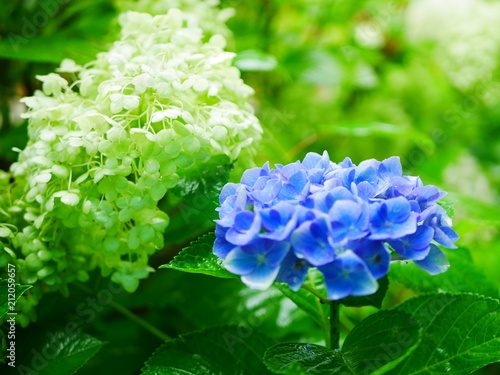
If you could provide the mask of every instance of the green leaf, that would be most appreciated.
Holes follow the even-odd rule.
[[[371,295],[358,297],[351,296],[340,300],[340,303],[346,306],[352,307],[373,306],[380,309],[384,298],[388,289],[389,284],[389,280],[387,276],[385,276],[378,280],[379,287],[375,293]]]
[[[407,375],[416,374],[469,374],[482,367],[500,360],[500,301],[472,294],[453,294],[443,293],[437,294],[423,295],[409,300],[396,307],[397,311],[411,312],[414,323],[423,326],[422,340],[414,352],[390,373]]]
[[[287,284],[275,282],[277,283],[272,284],[278,289],[301,309],[309,315],[320,327],[324,327],[325,324],[328,324],[328,317],[329,305],[323,304],[319,301],[319,299],[304,289],[300,289],[296,292],[290,289],[290,288]]]
[[[242,71],[270,71],[275,69],[278,64],[276,58],[263,51],[257,50],[247,50],[241,52],[235,57],[234,62],[235,66]]]
[[[296,374],[299,370],[298,374],[331,375],[341,373],[348,370],[340,354],[325,347],[319,345],[296,343],[287,343],[283,344],[277,344],[266,351],[264,357],[264,361],[269,368],[274,372],[280,374]]]
[[[451,218],[453,218],[455,215],[455,202],[453,201],[441,201],[436,203],[441,206],[445,211],[447,215]]]
[[[245,328],[234,326],[222,326],[184,335],[179,338],[163,344],[149,359],[146,363],[142,375],[173,375],[177,374],[206,375],[228,375],[239,374],[243,375],[270,374],[261,359],[266,349],[273,344],[271,340],[251,328]]]
[[[418,344],[420,336],[419,332],[420,328],[411,318],[410,314],[394,311],[382,311],[368,317],[355,327],[347,337],[340,351],[334,351],[321,346],[309,344],[278,344],[267,350],[263,359],[270,369],[280,374],[292,374],[293,366],[300,364],[302,373],[314,375],[341,374],[380,374],[394,367],[414,350]]]
[[[222,278],[236,278],[238,276],[231,273],[222,266],[222,259],[218,258],[213,252],[213,246],[215,239],[215,233],[209,233],[190,243],[190,246],[182,250],[170,263],[160,266],[160,268],[168,268],[191,273],[199,273]]]
[[[392,368],[413,352],[420,341],[421,335],[421,327],[412,320],[412,315],[398,311],[381,311],[368,317],[355,327],[346,338],[342,347],[342,352],[344,360],[355,373],[366,374],[376,374],[383,373]]]
[[[436,292],[439,290],[455,293],[468,292],[472,292],[496,298],[500,297],[497,288],[487,278],[480,267],[475,264],[469,251],[466,247],[445,251],[450,263],[450,268],[444,273],[433,276],[417,267],[411,262],[393,262],[389,275],[392,281],[398,282],[411,289],[422,292]],[[464,278],[465,269],[468,277]]]
[[[207,162],[203,163],[197,162],[191,167],[183,171],[181,178],[171,192],[183,199],[184,203],[200,213],[208,210],[212,210],[215,216],[215,209],[219,204],[219,194],[223,187],[229,180],[230,173],[234,165],[226,155],[215,155]]]
[[[305,312],[321,327],[325,330],[325,325],[328,325],[329,305],[321,303],[318,298],[306,290],[301,288],[296,292],[292,291],[287,284],[275,282],[274,286],[282,292],[287,297],[291,300],[301,309]],[[346,306],[355,307],[367,306],[370,305],[380,309],[387,290],[389,282],[387,277],[384,277],[379,280],[379,289],[373,295],[360,297],[349,297],[338,301]],[[316,290],[321,294],[324,288],[323,279],[319,272],[311,272],[310,276]]]
[[[36,368],[36,375],[69,375],[73,374],[85,364],[98,352],[105,343],[89,335],[82,333],[75,333],[66,329],[47,334],[41,346],[33,349],[31,352],[31,361],[19,363],[17,366],[19,373],[30,373]]]
[[[3,279],[0,282],[0,320],[4,316],[9,312],[15,312],[15,308],[14,304],[18,301],[22,294],[28,290],[33,286],[29,285],[23,285],[15,284],[15,293],[9,293],[9,285],[7,280]],[[9,306],[9,301],[11,303]]]

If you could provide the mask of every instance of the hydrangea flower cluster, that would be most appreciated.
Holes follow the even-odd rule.
[[[275,280],[287,283],[295,291],[301,287],[309,268],[316,267],[323,275],[329,300],[337,300],[349,296],[371,295],[379,288],[376,280],[387,274],[391,259],[411,260],[419,267],[432,274],[444,272],[449,266],[446,257],[436,244],[449,248],[457,248],[453,243],[459,238],[451,227],[451,221],[443,208],[436,202],[447,194],[430,185],[424,186],[420,178],[403,175],[399,157],[392,157],[383,161],[367,160],[356,166],[349,158],[338,164],[333,163],[326,152],[322,155],[314,153],[307,154],[304,160],[270,169],[268,162],[261,168],[248,169],[243,175],[239,183],[228,183],[220,194],[219,219],[217,223],[214,253],[224,260],[223,264],[231,272],[241,276],[242,281],[252,288],[267,289]]]
[[[116,3],[116,4],[122,12],[131,11],[129,10],[156,15],[166,14],[170,9],[175,8],[180,9],[183,11],[189,22],[194,22],[203,30],[205,38],[209,37],[215,34],[219,34],[227,38],[232,38],[232,33],[226,24],[227,20],[234,16],[235,10],[232,8],[219,9],[220,0],[127,0],[123,0]]]
[[[30,108],[25,117],[29,119],[29,142],[11,169],[15,182],[8,210],[9,220],[21,228],[16,238],[19,249],[16,253],[20,282],[30,284],[41,281],[45,290],[60,290],[66,293],[66,284],[74,280],[87,281],[89,271],[96,268],[129,291],[135,291],[140,280],[153,270],[148,265],[148,256],[163,246],[163,234],[170,218],[158,208],[158,203],[192,166],[207,163],[214,155],[226,155],[232,161],[242,153],[253,153],[252,142],[259,139],[262,130],[249,103],[249,96],[254,92],[241,81],[239,70],[231,65],[234,54],[224,51],[225,38],[217,33],[207,39],[192,14],[172,8],[165,16],[131,12],[122,14],[119,19],[122,29],[121,37],[108,52],[100,53],[95,61],[81,67],[71,60],[64,60],[58,70],[62,75],[53,73],[39,77],[44,89],[22,100]]]

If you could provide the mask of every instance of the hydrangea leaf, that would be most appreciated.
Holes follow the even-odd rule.
[[[377,280],[379,287],[377,291],[372,295],[356,297],[357,296],[352,296],[345,298],[340,301],[343,305],[353,307],[369,306],[373,306],[379,309],[381,308],[383,300],[385,296],[389,286],[389,280],[387,276],[382,277],[384,278]]]
[[[442,293],[425,295],[413,298],[396,307],[397,310],[411,313],[414,322],[423,326],[422,339],[416,350],[394,369],[388,373],[392,375],[401,374],[408,375],[420,373],[445,374],[452,373],[456,375],[472,373],[478,369],[491,363],[500,361],[500,301],[472,294],[456,294]]]
[[[32,373],[35,368],[38,375],[69,375],[73,374],[90,360],[101,348],[105,343],[89,335],[82,333],[77,333],[66,330],[61,330],[46,334],[40,346],[32,349],[29,356],[30,360],[21,362],[16,366],[18,370],[23,373]],[[40,353],[51,353],[42,357]],[[33,352],[40,354],[33,357]]]
[[[348,370],[340,354],[325,347],[320,345],[296,343],[286,343],[276,345],[267,350],[264,356],[264,361],[269,368],[274,372],[280,374],[301,374],[328,375],[341,374]]]
[[[150,357],[142,371],[142,375],[190,374],[195,375],[204,374],[208,375],[231,374],[251,375],[258,374],[266,375],[271,373],[262,362],[261,358],[267,348],[273,344],[272,340],[254,330],[250,331],[246,328],[234,326],[222,326],[184,335],[177,339],[165,343]]]
[[[279,290],[302,310],[306,313],[321,327],[328,325],[328,305],[323,304],[319,302],[318,298],[313,295],[309,292],[304,289],[300,289],[296,292],[292,291],[289,286],[283,283],[274,283],[274,286]]]
[[[284,374],[300,373],[296,371],[300,363],[301,373],[315,375],[348,374],[381,374],[395,366],[415,349],[420,339],[420,327],[412,321],[409,314],[397,311],[382,311],[368,317],[355,327],[347,337],[341,350],[331,350],[321,346],[309,344],[279,344],[267,350],[264,356],[264,360],[268,367],[277,373]],[[370,332],[369,336],[365,332]]]
[[[213,157],[209,162],[203,163],[198,163],[186,170],[185,170],[176,186],[170,191],[182,198],[183,202],[179,208],[181,216],[184,221],[190,221],[196,216],[201,216],[211,220],[217,217],[215,209],[219,204],[219,194],[223,187],[229,181],[229,175],[235,163],[230,162],[228,157],[224,155],[218,155]]]
[[[29,285],[22,285],[16,284],[15,287],[14,300],[9,300],[10,295],[8,289],[9,289],[8,285],[9,285],[7,280],[0,280],[0,319],[6,314],[10,311],[15,311],[10,309],[9,301],[12,302],[17,302],[24,292],[25,292],[32,287]]]
[[[213,254],[212,250],[215,239],[215,233],[209,233],[190,243],[190,246],[182,250],[170,263],[160,266],[160,268],[168,268],[191,273],[199,273],[222,278],[233,278],[238,277],[226,270],[222,265],[222,260]]]
[[[498,298],[499,294],[498,290],[493,283],[486,278],[482,269],[475,264],[468,248],[460,248],[447,251],[446,254],[450,263],[450,267],[446,273],[432,276],[410,263],[406,262],[393,262],[389,275],[391,280],[401,283],[407,287],[420,292],[434,292],[441,290],[454,293],[467,292],[472,292],[496,298]],[[467,280],[464,279],[464,270],[467,270]]]

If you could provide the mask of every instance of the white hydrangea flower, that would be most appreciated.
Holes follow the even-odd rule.
[[[131,292],[137,287],[139,279],[149,275],[148,256],[163,246],[163,233],[169,222],[168,216],[157,208],[158,203],[192,165],[209,161],[212,156],[226,154],[232,162],[243,153],[253,153],[252,142],[260,139],[262,130],[248,101],[253,89],[244,84],[237,69],[231,65],[234,54],[224,51],[225,37],[214,32],[228,33],[223,21],[228,14],[220,15],[209,1],[202,6],[210,10],[201,21],[197,14],[173,9],[162,15],[132,12],[123,13],[119,18],[122,29],[121,37],[107,52],[99,53],[96,60],[82,67],[69,60],[64,60],[58,70],[77,79],[71,87],[63,77],[53,73],[38,78],[43,82],[43,91],[22,100],[31,109],[25,115],[29,120],[29,143],[10,170],[17,181],[14,193],[22,203],[16,206],[30,223],[17,237],[22,253],[36,260],[38,267],[26,268],[22,282],[32,283],[39,279],[54,289],[64,290],[66,283],[75,279],[86,280],[89,271],[97,267]],[[33,246],[34,239],[43,239],[43,246],[53,249],[54,255],[49,259],[37,259],[40,249]],[[193,1],[179,1],[179,5],[194,5]],[[173,5],[174,1],[164,1],[161,6]],[[209,22],[215,27],[206,29]]]
[[[190,25],[198,25],[203,31],[205,36],[216,35],[220,34],[225,37],[231,37],[231,32],[226,25],[227,20],[231,18],[234,14],[234,9],[230,8],[218,9],[219,0],[127,0],[122,0],[117,3],[118,7],[123,11],[133,10],[139,12],[143,12],[155,15],[165,14],[172,8],[181,9],[185,12],[185,18]],[[220,45],[222,49],[226,45]]]

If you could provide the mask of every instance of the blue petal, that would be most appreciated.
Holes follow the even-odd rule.
[[[286,202],[282,201],[269,209],[265,209],[258,212],[261,215],[264,227],[270,232],[262,233],[259,236],[263,238],[268,238],[281,241],[285,240],[296,226],[298,217],[298,213],[296,207]]]
[[[265,175],[265,173],[262,168],[253,168],[246,170],[243,174],[240,181],[241,183],[250,187],[254,186],[258,178],[264,175]]]
[[[370,219],[370,224],[375,228],[379,228],[377,227],[383,226],[387,219],[387,210],[383,204],[378,202],[374,202],[368,206],[368,208]]]
[[[419,261],[415,261],[415,264],[422,269],[433,275],[439,274],[445,272],[449,267],[449,263],[445,255],[436,245],[432,244],[430,246],[430,251],[428,255],[425,259]]]
[[[241,279],[245,284],[251,288],[260,290],[264,290],[270,287],[277,276],[279,271],[279,267],[271,267],[265,263],[260,263],[255,269],[254,271],[248,274],[244,275]]]
[[[411,212],[411,205],[404,197],[390,199],[379,205],[373,204],[370,205],[370,234],[369,238],[375,240],[384,240],[401,238],[406,235],[414,233],[417,229],[417,214]]]
[[[365,182],[369,182],[370,184],[377,185],[380,179],[380,177],[376,169],[370,166],[366,168],[364,168],[361,170],[357,170],[357,175],[354,181],[357,183]]]
[[[288,180],[292,179],[297,174],[302,172],[305,177],[304,167],[299,163],[301,162],[294,162],[296,163],[291,163],[287,165],[283,166],[283,167],[280,171],[280,172],[285,179]]]
[[[227,231],[227,229],[217,225],[216,228],[215,233],[217,237],[214,243],[213,253],[217,256],[223,259],[226,258],[227,254],[236,247],[234,246],[236,245],[231,244],[225,240],[225,235]]]
[[[406,197],[414,188],[412,183],[405,177],[391,177],[388,181],[389,188],[387,191],[388,198],[392,198],[400,196]]]
[[[435,227],[434,238],[434,240],[443,246],[450,249],[454,249],[458,247],[452,242],[455,242],[459,238],[455,231],[452,228],[443,226],[441,227]]]
[[[381,162],[381,164],[379,167],[379,172],[384,178],[396,176],[402,176],[402,168],[400,160],[400,158],[396,156],[393,156]]]
[[[348,243],[349,228],[342,223],[338,222],[333,222],[329,224],[331,225],[332,240],[332,244],[335,246],[343,246]]]
[[[354,251],[364,262],[368,268],[375,279],[378,279],[386,275],[389,269],[390,259],[390,253],[382,241],[371,241],[361,241]]]
[[[387,207],[387,213],[388,217],[391,222],[398,223],[406,221],[410,215],[411,211],[411,206],[407,199],[403,197],[399,197],[386,200],[384,203]]]
[[[283,184],[278,196],[279,198],[287,200],[302,200],[305,196],[309,189],[309,182],[306,174],[304,170],[300,170],[290,177],[287,182]]]
[[[287,283],[293,291],[298,291],[302,285],[307,275],[309,264],[304,259],[300,259],[295,256],[293,252],[289,252],[281,264],[280,271],[276,280]]]
[[[432,185],[417,187],[411,193],[409,198],[414,199],[425,208],[426,204],[432,203],[440,199],[442,196],[439,191],[438,188]]]
[[[365,264],[353,251],[349,250],[343,253],[332,262],[324,266],[318,268],[324,275],[328,298],[331,300],[336,300],[344,298],[351,295],[356,296],[370,295],[376,292],[378,285]]]
[[[405,236],[411,234],[415,233],[417,229],[417,218],[416,214],[411,214],[405,222],[393,224],[391,228],[391,235],[388,239],[400,238]]]
[[[376,193],[375,189],[373,187],[370,183],[366,181],[363,181],[356,185],[356,191],[355,195],[362,199],[363,200],[368,200],[374,197],[375,197]]]
[[[368,168],[371,168],[377,170],[381,164],[381,162],[377,160],[372,158],[373,159],[368,159],[361,162],[357,167],[358,170],[362,171]]]
[[[260,210],[259,213],[262,218],[262,222],[265,228],[271,231],[281,227],[287,224],[292,218],[296,212],[296,206],[295,206],[284,201],[281,201],[272,207],[267,209]]]
[[[417,227],[417,231],[413,234],[406,237],[410,243],[412,248],[417,249],[422,249],[427,247],[430,243],[433,238],[434,234],[434,230],[428,226],[422,225]]]
[[[366,207],[364,203],[361,205],[355,202],[349,201],[341,200],[336,202],[330,211],[329,216],[331,221],[332,235],[334,244],[339,245],[343,245],[345,241],[357,239],[364,237],[367,233],[368,227],[368,217],[366,213]]]
[[[361,213],[360,205],[355,202],[344,200],[336,201],[329,213],[329,217],[331,222],[339,222],[347,226],[354,224],[358,219]]]
[[[261,204],[267,205],[272,203],[277,196],[281,188],[282,184],[281,180],[275,179],[269,179],[262,190],[254,190],[249,194],[253,199]]]
[[[316,168],[321,161],[322,160],[322,156],[317,153],[311,152],[307,153],[302,162],[302,165],[308,170]]]
[[[250,189],[250,191],[254,191],[255,190],[259,191],[263,189],[264,189],[267,183],[271,178],[268,176],[261,176],[259,177],[258,177],[254,184]]]
[[[255,214],[253,212],[249,211],[242,211],[244,212],[240,212],[235,216],[234,227],[235,229],[239,231],[245,231],[249,230],[253,223],[255,218]]]
[[[343,168],[350,168],[356,165],[354,164],[353,164],[351,159],[348,157],[347,157],[338,165],[341,166]]]
[[[396,252],[405,258],[415,260],[421,260],[425,258],[428,254],[430,250],[429,246],[434,234],[434,230],[427,226],[417,226],[417,231],[413,234],[404,237],[398,240],[389,241],[389,243],[393,248]]]
[[[259,215],[261,216],[263,225],[267,230],[272,231],[278,228],[282,225],[282,218],[280,212],[275,208],[277,207],[272,207],[274,208],[266,209],[259,211]],[[279,203],[283,203],[285,202],[281,202]]]
[[[240,247],[236,247],[228,254],[223,263],[224,267],[231,272],[238,275],[246,275],[254,271],[258,264],[256,256],[243,251]]]
[[[283,241],[272,241],[272,244],[265,255],[266,259],[268,265],[272,267],[278,267],[288,253],[290,249],[290,243]]]
[[[223,188],[220,194],[219,199],[219,203],[222,204],[226,200],[228,196],[237,194],[236,193],[237,188],[239,185],[240,184],[231,183],[227,183]]]
[[[296,230],[292,232],[291,241],[295,254],[298,258],[305,259],[310,263],[315,266],[323,265],[333,260],[334,256],[334,250],[329,243],[327,235],[329,231],[325,218],[319,218],[314,221],[306,222],[300,225]]]
[[[251,212],[249,212],[253,215],[248,215],[249,210],[246,212],[241,212],[236,215],[235,222],[235,226],[229,229],[226,234],[226,240],[231,243],[237,245],[245,245],[249,243],[257,236],[261,229],[261,220],[259,215],[256,215]]]

